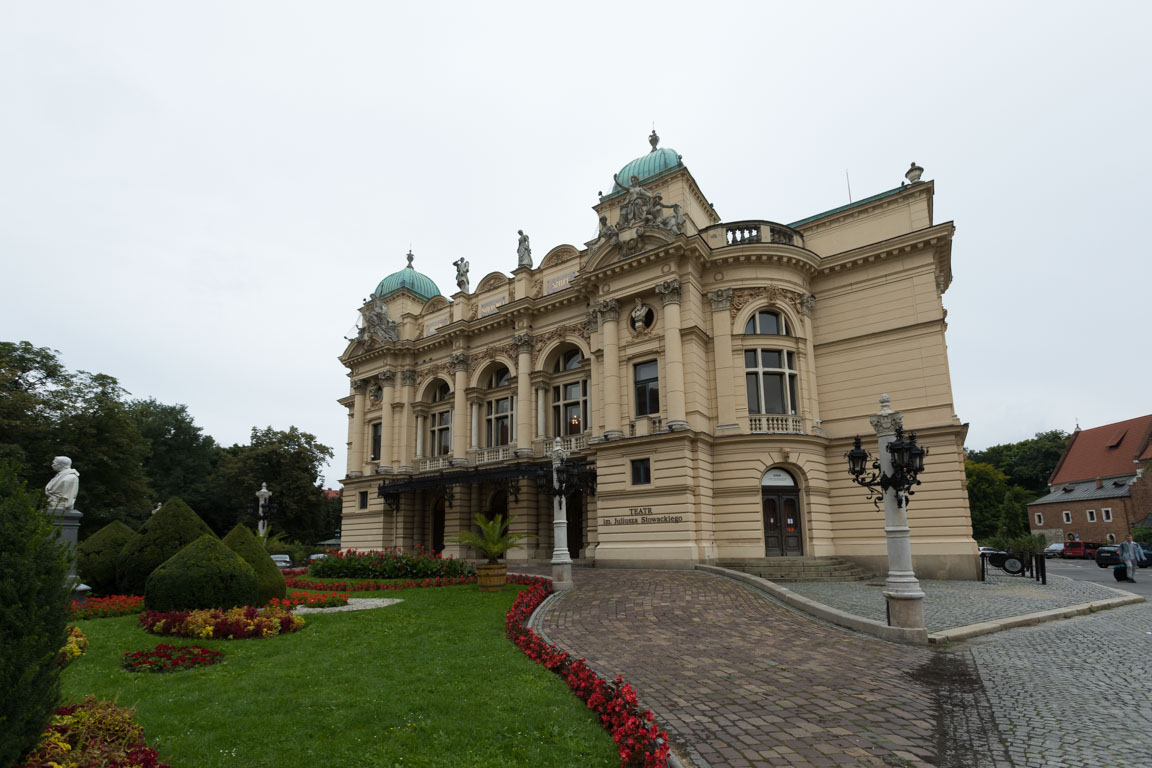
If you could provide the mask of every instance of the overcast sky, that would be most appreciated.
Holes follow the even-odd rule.
[[[646,152],[651,128],[679,153],[723,219],[793,221],[849,202],[845,171],[856,199],[898,186],[913,160],[936,182],[935,221],[956,221],[952,284],[944,298],[955,405],[973,448],[1023,439],[1040,430],[1094,426],[1150,413],[1149,217],[1150,7],[1149,3],[571,3],[35,2],[0,0],[0,339],[56,348],[67,367],[114,375],[135,396],[186,404],[200,426],[222,444],[246,443],[251,426],[301,427],[337,450],[326,484],[335,486],[345,467],[345,370],[338,361],[363,298],[414,249],[416,266],[449,295],[455,288],[452,261],[467,256],[474,286],[489,271],[515,268],[518,228],[530,234],[536,261],[558,243],[581,245],[596,232],[592,206],[622,164]]]

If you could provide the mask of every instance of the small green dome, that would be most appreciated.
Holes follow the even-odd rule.
[[[403,289],[425,300],[441,294],[435,283],[427,276],[415,270],[412,264],[414,257],[411,251],[407,254],[408,266],[386,277],[379,283],[374,292],[375,295],[383,298]]]
[[[652,148],[650,152],[627,163],[615,176],[628,184],[633,176],[638,177],[641,183],[650,178],[682,166],[682,156],[672,149],[668,148],[657,148],[658,138],[654,130],[649,138]],[[621,193],[624,189],[618,184],[614,184],[609,196]]]

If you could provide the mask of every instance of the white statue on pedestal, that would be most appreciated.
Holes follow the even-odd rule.
[[[52,461],[52,468],[58,473],[45,487],[48,510],[55,512],[73,510],[79,485],[79,473],[71,467],[72,463],[70,457],[58,456]]]

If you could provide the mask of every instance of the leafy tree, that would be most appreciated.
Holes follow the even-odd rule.
[[[981,541],[998,534],[1001,524],[1001,507],[1008,488],[1007,476],[993,465],[986,463],[967,460],[965,466],[969,502],[974,538]]]
[[[320,472],[325,460],[333,455],[332,449],[318,442],[314,436],[292,426],[286,431],[271,428],[252,429],[250,446],[233,445],[222,452],[218,471],[215,476],[211,517],[213,525],[230,517],[229,526],[237,521],[238,516],[254,521],[254,516],[246,513],[249,503],[255,503],[255,492],[266,482],[277,508],[271,519],[271,526],[291,539],[313,542],[330,537],[334,533],[325,519],[325,500]]]
[[[212,437],[204,435],[200,427],[196,426],[185,405],[167,405],[150,398],[131,402],[128,409],[150,450],[142,463],[149,484],[156,498],[164,500],[178,495],[194,509],[205,509],[210,505],[211,479],[219,463],[220,449]]]
[[[22,462],[21,473],[30,468],[49,467],[53,453],[51,445],[54,434],[54,424],[58,422],[65,408],[66,393],[73,388],[73,377],[58,360],[56,351],[46,348],[38,348],[26,341],[17,343],[0,341],[0,457]]]
[[[969,459],[974,462],[991,464],[1005,473],[1010,484],[1026,488],[1037,496],[1047,493],[1047,482],[1069,442],[1070,435],[1062,429],[1036,433],[1034,437],[1015,443],[999,444],[980,451],[969,451]]]
[[[39,502],[36,492],[29,492],[12,464],[0,461],[0,735],[0,766],[14,765],[37,744],[59,699],[59,667],[57,655],[65,643],[71,584],[68,579],[70,556],[67,548],[61,546],[54,523]]]

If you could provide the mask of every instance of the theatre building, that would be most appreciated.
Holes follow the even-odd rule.
[[[560,492],[566,499],[569,554],[579,565],[679,568],[734,559],[835,554],[883,574],[887,570],[884,516],[851,480],[844,455],[857,433],[875,448],[870,418],[884,392],[929,454],[908,514],[915,568],[921,578],[972,578],[976,561],[965,487],[962,445],[967,427],[954,415],[941,296],[950,284],[953,223],[933,221],[934,185],[915,164],[897,188],[788,224],[762,220],[723,222],[679,155],[652,135],[652,150],[623,166],[590,214],[573,211],[573,231],[586,231],[599,221],[599,236],[583,245],[558,244],[537,260],[522,237],[520,253],[509,255],[510,275],[493,271],[470,288],[465,261],[457,262],[459,291],[445,298],[409,252],[407,265],[382,279],[361,311],[361,325],[340,358],[349,371],[347,468],[341,540],[344,548],[418,547],[472,557],[451,539],[478,514],[511,513],[515,530],[532,535],[524,549],[511,550],[508,561],[547,562],[553,554],[553,450],[558,437]]]

